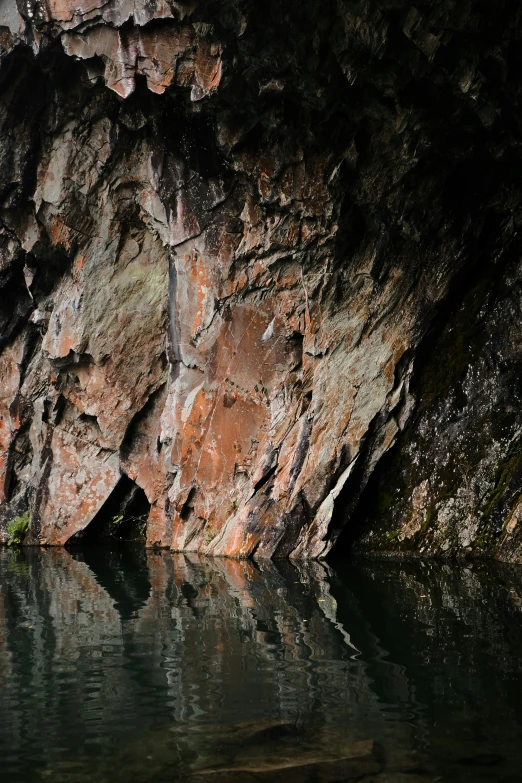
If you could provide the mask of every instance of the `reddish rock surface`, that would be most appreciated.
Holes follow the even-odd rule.
[[[452,306],[483,253],[502,270],[503,254],[515,252],[518,219],[513,207],[520,195],[516,176],[499,176],[519,141],[518,88],[512,54],[519,14],[503,2],[493,26],[481,10],[448,2],[423,4],[419,11],[400,3],[267,3],[257,9],[247,2],[84,2],[24,0],[16,4],[0,0],[0,473],[0,531],[15,514],[30,508],[31,525],[27,543],[65,544],[107,510],[122,475],[144,491],[150,510],[146,531],[147,545],[239,557],[325,557],[351,516],[370,477],[411,421],[417,398],[410,387],[427,338]],[[421,532],[429,493],[409,488],[418,525],[404,521],[399,541]],[[486,187],[475,172],[487,160]]]

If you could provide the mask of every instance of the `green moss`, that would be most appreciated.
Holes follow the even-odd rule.
[[[505,492],[509,489],[513,482],[513,478],[522,466],[522,443],[520,440],[512,444],[504,460],[499,463],[495,474],[494,487],[482,509],[482,517],[487,518],[501,499]]]
[[[8,523],[7,530],[9,536],[7,544],[9,546],[22,544],[30,524],[30,516],[28,510],[25,514],[16,517]]]
[[[502,528],[505,528],[511,519],[513,514],[522,501],[522,492],[516,496],[516,498],[511,503]]]
[[[420,530],[412,537],[401,542],[400,549],[416,549],[432,537],[437,524],[437,505],[457,496],[459,490],[468,488],[470,511],[475,514],[472,482],[493,441],[501,442],[512,437],[520,417],[516,411],[499,409],[493,418],[489,411],[482,417],[465,414],[466,438],[450,436],[447,429],[449,458],[445,458],[439,448],[435,464],[427,459],[433,448],[433,431],[425,434],[419,423],[426,420],[437,423],[441,417],[440,402],[445,402],[443,429],[448,420],[462,421],[462,410],[469,402],[463,388],[463,381],[469,367],[483,351],[488,337],[487,318],[491,303],[511,294],[491,265],[478,278],[449,317],[441,331],[424,341],[416,358],[412,388],[418,401],[418,406],[408,425],[399,437],[392,453],[379,468],[380,477],[371,483],[365,498],[367,505],[364,509],[364,530],[372,530],[381,548],[395,548],[398,543],[389,531],[407,524],[411,511],[412,492],[427,478],[433,476],[426,501],[425,518]],[[517,484],[522,485],[522,437],[499,466],[494,481],[494,489],[488,496],[479,512],[485,523],[479,526],[490,531],[494,539],[501,520],[485,519],[502,505],[511,505],[511,497]],[[493,541],[483,534],[478,545],[492,547]],[[457,532],[449,531],[443,535],[448,541],[451,535],[457,548]]]
[[[424,522],[421,527],[421,533],[426,533],[429,528],[433,526],[437,519],[437,514],[435,506],[432,503],[428,508],[426,512],[426,517]]]
[[[218,531],[215,529],[210,527],[205,529],[202,537],[205,544],[209,544],[217,534]]]
[[[383,515],[387,514],[390,510],[393,504],[393,495],[385,490],[381,490],[378,495],[377,502],[377,512],[379,515]]]
[[[473,548],[486,549],[492,541],[491,531],[486,528],[482,528],[478,533],[475,538],[473,542]]]

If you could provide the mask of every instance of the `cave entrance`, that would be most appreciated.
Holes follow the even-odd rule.
[[[122,475],[115,488],[87,527],[78,533],[69,540],[68,545],[95,546],[120,546],[132,544],[144,544],[146,537],[146,528],[150,505],[144,491],[126,475]]]

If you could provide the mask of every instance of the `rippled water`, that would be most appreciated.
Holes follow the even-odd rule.
[[[287,563],[257,565],[223,559],[213,561],[166,553],[0,550],[0,781],[5,782],[137,783],[171,781],[367,781],[371,783],[418,783],[422,781],[522,781],[522,570],[492,565],[372,562],[344,565],[336,569],[314,564],[297,568]]]

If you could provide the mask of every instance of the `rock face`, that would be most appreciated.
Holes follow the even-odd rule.
[[[515,4],[475,2],[423,2],[414,7],[399,0],[298,2],[123,0],[0,0],[0,530],[17,514],[30,509],[29,543],[62,544],[82,535],[113,508],[125,481],[147,496],[147,544],[222,555],[268,557],[321,557],[362,532],[359,546],[376,551],[495,554],[508,560],[522,557],[518,536],[522,471],[520,240],[521,154],[519,11]]]

